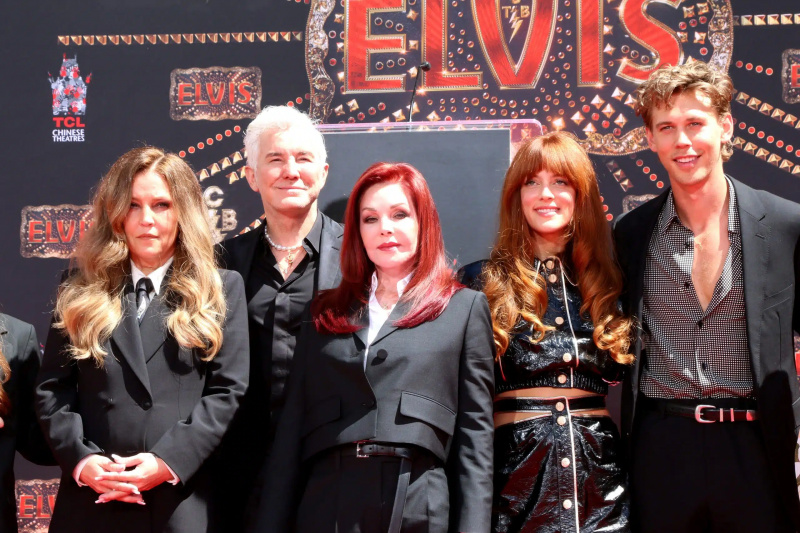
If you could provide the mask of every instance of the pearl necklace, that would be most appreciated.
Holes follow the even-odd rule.
[[[283,246],[276,243],[272,240],[268,232],[268,228],[265,224],[264,231],[264,235],[271,247],[276,249],[276,250],[288,252],[293,251],[298,249],[302,246],[302,242],[295,246]]]
[[[282,268],[278,260],[278,268],[285,277],[291,268],[292,268],[295,257],[295,251],[302,247],[302,242],[295,246],[283,246],[276,243],[272,240],[268,232],[268,229],[265,223],[264,230],[264,234],[266,239],[271,247],[279,251],[288,252],[286,257],[287,267]]]

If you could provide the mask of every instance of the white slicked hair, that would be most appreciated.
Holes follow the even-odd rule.
[[[289,106],[266,106],[247,127],[244,138],[244,145],[247,155],[247,165],[256,170],[258,161],[260,138],[266,133],[272,133],[276,131],[284,131],[295,128],[303,131],[307,137],[308,147],[316,156],[322,164],[326,163],[327,157],[323,136],[316,126],[314,122],[307,114]]]

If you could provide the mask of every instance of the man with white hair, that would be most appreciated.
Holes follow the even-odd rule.
[[[264,109],[247,127],[244,142],[247,155],[246,178],[251,189],[260,195],[264,211],[264,224],[249,232],[223,242],[220,247],[221,263],[226,268],[238,271],[244,279],[248,306],[251,364],[250,386],[234,425],[223,443],[222,460],[224,467],[218,486],[224,523],[228,531],[242,531],[248,513],[244,512],[248,503],[257,501],[259,491],[257,475],[268,457],[285,397],[284,392],[305,308],[317,291],[336,287],[340,281],[339,252],[343,231],[342,226],[318,211],[317,200],[328,173],[324,138],[306,114],[288,106],[271,106]]]

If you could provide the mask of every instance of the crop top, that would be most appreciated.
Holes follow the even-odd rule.
[[[627,367],[613,360],[606,351],[598,349],[593,340],[593,325],[590,318],[580,315],[581,297],[578,287],[570,281],[559,257],[552,257],[543,261],[535,260],[534,266],[546,281],[548,303],[543,323],[556,329],[546,332],[543,339],[537,343],[530,338],[534,328],[529,322],[521,320],[515,328],[506,351],[495,363],[495,389],[497,394],[511,390],[540,387],[575,388],[607,395],[609,383],[615,384],[622,380]],[[481,272],[487,261],[479,261],[465,266],[459,272],[462,283],[476,290],[483,290]]]

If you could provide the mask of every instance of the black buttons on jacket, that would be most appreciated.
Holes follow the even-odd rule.
[[[372,401],[362,402],[362,406],[365,407],[372,407],[375,405],[375,401],[374,400]]]
[[[379,349],[376,353],[375,359],[382,361],[386,359],[388,355],[388,352],[384,349]]]
[[[141,407],[145,410],[149,410],[152,406],[152,402],[148,400],[144,400],[146,401],[142,402]]]

